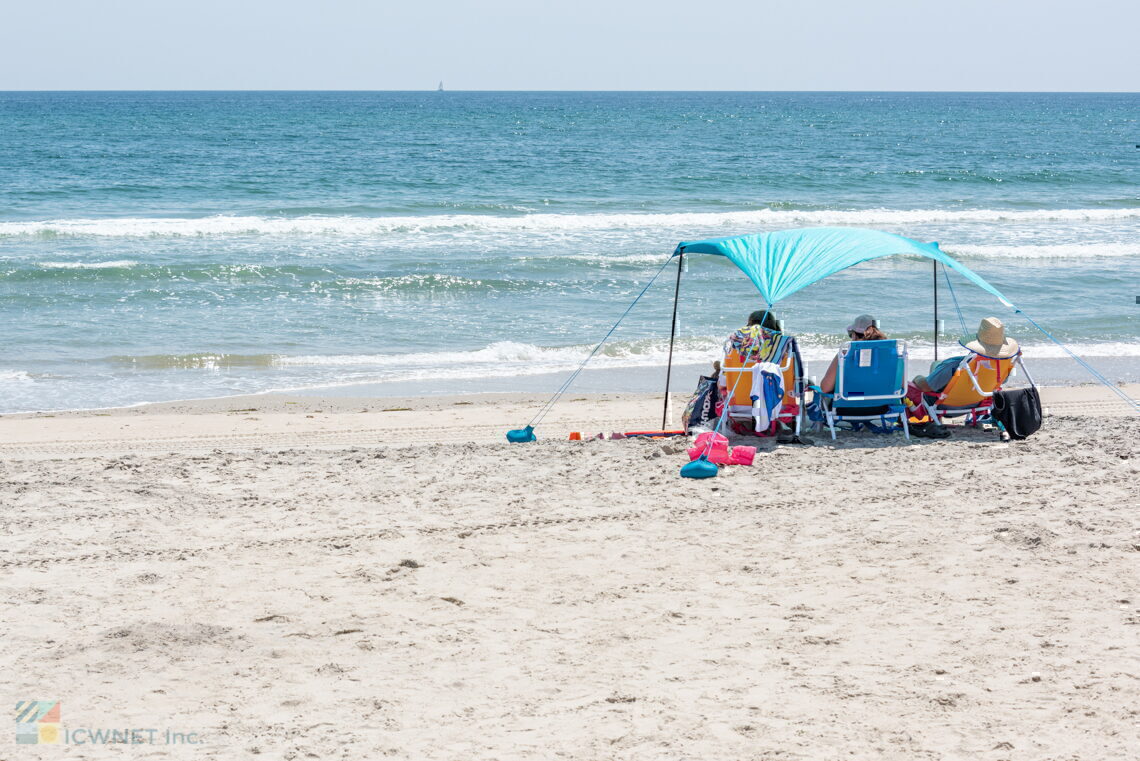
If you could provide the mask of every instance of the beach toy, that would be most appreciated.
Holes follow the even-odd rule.
[[[699,479],[715,477],[718,471],[717,466],[710,462],[702,455],[697,459],[683,466],[680,471],[681,477]]]
[[[580,441],[589,438],[616,440],[639,438],[659,439],[686,435],[686,432],[682,430],[651,430],[647,431],[629,431],[625,432],[615,431],[608,435],[603,432],[592,436],[578,432],[572,432],[569,436],[569,440],[574,441]]]
[[[536,441],[536,437],[533,432],[533,426],[529,425],[522,429],[517,429],[509,430],[506,435],[507,439],[510,443],[523,443]]]
[[[704,447],[692,447],[687,450],[691,461],[702,458],[706,459],[715,464],[722,465],[731,463],[731,458],[728,450],[715,448],[707,452]]]
[[[691,460],[694,461],[702,457],[714,464],[726,464],[730,462],[730,458],[727,438],[719,433],[705,432],[696,437],[694,444],[688,451]]]
[[[732,448],[729,460],[730,464],[744,465],[749,466],[753,464],[756,448],[752,446],[737,446]]]
[[[713,441],[713,446],[722,446],[727,447],[728,439],[722,434],[712,431],[706,431],[699,434],[694,440],[694,445],[700,447],[708,446],[710,439]]]

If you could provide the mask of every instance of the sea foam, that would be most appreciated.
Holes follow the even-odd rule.
[[[0,237],[42,236],[134,237],[272,235],[374,236],[392,233],[477,231],[494,232],[559,232],[644,229],[676,230],[720,228],[738,230],[820,225],[880,225],[893,226],[946,223],[1106,222],[1120,220],[1140,220],[1140,208],[1099,209],[1004,210],[996,209],[954,210],[921,209],[813,210],[760,209],[747,211],[617,214],[436,215],[377,217],[339,216],[266,217],[260,216],[216,216],[196,218],[145,218],[67,219],[0,222]]]
[[[577,366],[589,353],[591,346],[544,347],[521,342],[496,342],[482,349],[449,353],[445,363],[434,353],[325,355],[278,356],[273,362],[279,366],[315,366],[348,368],[377,371],[379,379],[413,379],[419,377],[494,377],[564,371]],[[667,340],[650,339],[609,344],[588,364],[592,369],[663,366],[669,357]],[[673,355],[674,364],[706,364],[721,356],[722,339],[713,337],[679,339]],[[1084,358],[1140,357],[1140,343],[1120,342],[1079,343],[1075,348]],[[829,362],[836,352],[839,340],[832,337],[808,337],[799,341],[802,359],[813,364]],[[1027,363],[1037,359],[1063,359],[1069,356],[1056,344],[1035,341],[1021,343]],[[928,341],[908,342],[910,359],[920,362],[933,360],[933,344]],[[957,352],[965,353],[954,340],[940,341],[940,356],[944,358]]]

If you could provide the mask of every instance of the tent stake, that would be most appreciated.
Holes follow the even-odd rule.
[[[678,261],[672,317],[666,380],[663,410],[662,430],[666,430],[668,426],[669,399],[672,361],[677,322],[677,311],[684,253],[677,256]]]
[[[939,334],[938,303],[938,262],[932,259],[933,271],[934,311],[934,362],[938,362],[938,340]]]

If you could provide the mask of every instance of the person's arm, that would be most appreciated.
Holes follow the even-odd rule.
[[[916,383],[925,392],[939,393],[945,389],[963,361],[968,356],[958,356],[943,360],[936,365],[925,379],[925,383]]]
[[[820,389],[826,393],[830,393],[834,391],[838,362],[838,354],[832,360],[828,368],[819,385]]]
[[[927,379],[922,376],[916,376],[913,380],[913,384],[925,393],[938,393],[930,385],[927,380]]]

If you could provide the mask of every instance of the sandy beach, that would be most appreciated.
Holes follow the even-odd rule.
[[[1133,757],[1140,737],[1140,526],[1137,522],[1140,420],[1101,388],[1046,389],[1047,425],[1029,441],[1002,443],[993,432],[958,430],[945,442],[846,433],[810,447],[763,447],[754,468],[729,468],[706,482],[681,481],[682,441],[565,441],[566,434],[656,427],[661,400],[642,395],[572,395],[552,413],[536,445],[508,446],[502,432],[526,422],[537,398],[519,395],[394,399],[257,396],[101,411],[0,417],[3,622],[0,655],[9,700],[60,700],[68,748],[4,745],[3,758],[398,758],[1109,759]],[[195,733],[193,745],[108,746],[74,742],[103,727]]]

